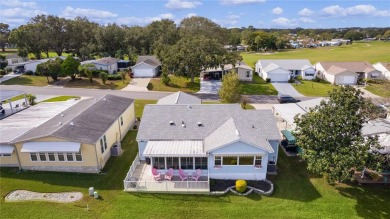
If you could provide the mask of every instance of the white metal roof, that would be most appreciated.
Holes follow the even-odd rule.
[[[203,149],[203,142],[194,140],[195,141],[148,141],[148,142],[143,152],[144,157],[145,156],[157,157],[176,156],[190,156],[194,157],[198,156],[201,157],[206,156],[206,154]]]
[[[13,90],[0,90],[0,101],[2,102],[17,96],[24,94],[25,94],[27,93],[23,91]]]
[[[294,117],[298,114],[302,114],[300,115],[306,114],[306,111],[305,111],[295,103],[291,103],[289,104],[279,104],[273,105],[273,107],[280,116],[290,125],[295,128],[296,126],[294,122]]]
[[[13,153],[14,149],[14,147],[9,145],[0,145],[0,154],[9,154]]]
[[[80,151],[80,143],[76,142],[27,142],[23,144],[21,151],[22,152],[28,152],[26,153],[35,152],[57,152],[72,153],[76,153]]]

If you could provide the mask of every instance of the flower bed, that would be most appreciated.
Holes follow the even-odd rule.
[[[210,192],[213,194],[224,194],[232,190],[230,189],[235,189],[235,184],[236,180],[226,180],[214,179],[210,179]],[[268,195],[272,194],[274,186],[273,185],[271,181],[267,180],[247,180],[247,185],[249,190],[253,188],[253,192],[257,193],[258,194]]]

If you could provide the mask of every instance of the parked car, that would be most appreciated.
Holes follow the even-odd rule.
[[[280,104],[281,103],[293,103],[300,102],[300,100],[298,99],[296,99],[288,95],[278,95],[278,98],[277,98]]]

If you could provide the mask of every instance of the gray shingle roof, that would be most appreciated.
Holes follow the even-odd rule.
[[[290,59],[272,60],[267,60],[263,59],[265,60],[259,60],[260,63],[263,69],[264,69],[269,65],[273,63],[274,64],[281,67],[282,68],[288,70],[299,70],[306,69],[308,65],[309,66],[313,66],[312,65],[309,60],[305,59]]]
[[[107,58],[103,58],[98,60],[93,61],[93,63],[96,63],[102,65],[111,65],[116,63],[121,60],[119,59],[118,59],[110,57],[105,57]]]
[[[378,119],[370,121],[367,123],[363,124],[363,126],[361,130],[362,134],[362,135],[366,136],[373,135],[381,134],[385,133],[390,134],[390,119]]]
[[[159,66],[160,64],[161,66],[161,62],[154,56],[138,56],[137,60],[136,65],[140,63],[144,62],[155,67]]]
[[[376,70],[375,69],[369,62],[319,62],[325,70],[326,71],[333,66],[344,69],[354,72],[363,72],[368,73]]]
[[[71,107],[65,111],[57,115],[48,121],[12,141],[13,143],[18,142],[23,142],[43,137],[48,137],[48,136],[60,138],[83,143],[95,144],[112,124],[117,121],[118,117],[132,104],[134,100],[127,98],[111,95],[107,95],[102,98],[97,100],[92,98],[81,101],[77,104]]]
[[[180,91],[175,93],[174,93],[158,100],[157,104],[201,104],[202,100],[192,95]]]
[[[145,106],[143,116],[138,130],[137,140],[203,140],[227,121],[232,118],[234,121],[238,130],[245,138],[261,141],[267,139],[271,139],[280,140],[280,135],[273,115],[270,110],[242,110],[239,104],[210,104],[204,105],[200,104],[190,105],[149,105]],[[246,131],[250,135],[257,133],[252,136],[246,136]],[[175,125],[170,125],[171,120]],[[185,128],[181,127],[184,122]],[[202,125],[198,126],[199,121]],[[251,130],[250,134],[248,130]]]

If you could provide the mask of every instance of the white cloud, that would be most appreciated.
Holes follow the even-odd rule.
[[[295,20],[292,20],[282,17],[275,19],[272,20],[272,23],[278,26],[283,27],[294,27],[298,25],[296,23]]]
[[[334,6],[329,6],[322,9],[323,15],[326,16],[332,16],[336,17],[343,16],[378,16],[385,17],[390,16],[390,10],[377,10],[374,6],[370,5],[358,5],[346,8],[341,7],[338,5],[332,5]]]
[[[239,19],[240,17],[240,15],[239,15],[232,14],[225,17],[228,19],[233,19],[231,20],[235,19]]]
[[[169,0],[165,5],[166,8],[173,9],[188,9],[195,8],[203,3],[199,2],[201,1],[197,1],[181,0]]]
[[[310,16],[314,14],[314,11],[311,10],[307,8],[305,8],[298,12],[298,15],[303,16]]]
[[[188,18],[197,16],[197,14],[195,13],[189,13],[184,17]]]
[[[169,13],[170,14],[161,14],[157,16],[153,17],[133,17],[135,16],[128,17],[124,17],[116,19],[116,22],[121,25],[123,24],[126,25],[142,25],[140,26],[146,25],[154,21],[159,21],[163,19],[173,19],[174,17],[175,16]]]
[[[94,9],[82,8],[73,8],[69,6],[68,6],[61,12],[60,16],[62,17],[69,18],[74,18],[78,16],[83,17],[85,16],[89,18],[90,19],[96,19],[100,20],[101,19],[114,18],[118,16],[118,15],[109,11],[98,10]]]
[[[0,10],[0,13],[2,17],[13,18],[19,19],[22,17],[29,18],[33,17],[37,15],[45,14],[49,14],[46,12],[41,10],[33,9],[29,9],[17,7],[18,8],[12,8]]]
[[[37,3],[35,2],[24,2],[17,0],[1,0],[0,3],[0,5],[2,5],[10,7],[24,7],[33,8],[37,8]]]
[[[262,3],[266,1],[267,0],[221,0],[220,3],[224,5],[230,5],[235,4],[233,5],[243,4],[260,3]]]
[[[300,21],[304,23],[313,23],[316,21],[314,20],[306,17],[303,17],[299,18]]]
[[[279,7],[275,7],[277,8],[272,9],[272,13],[276,15],[279,15],[283,13],[283,9]]]

